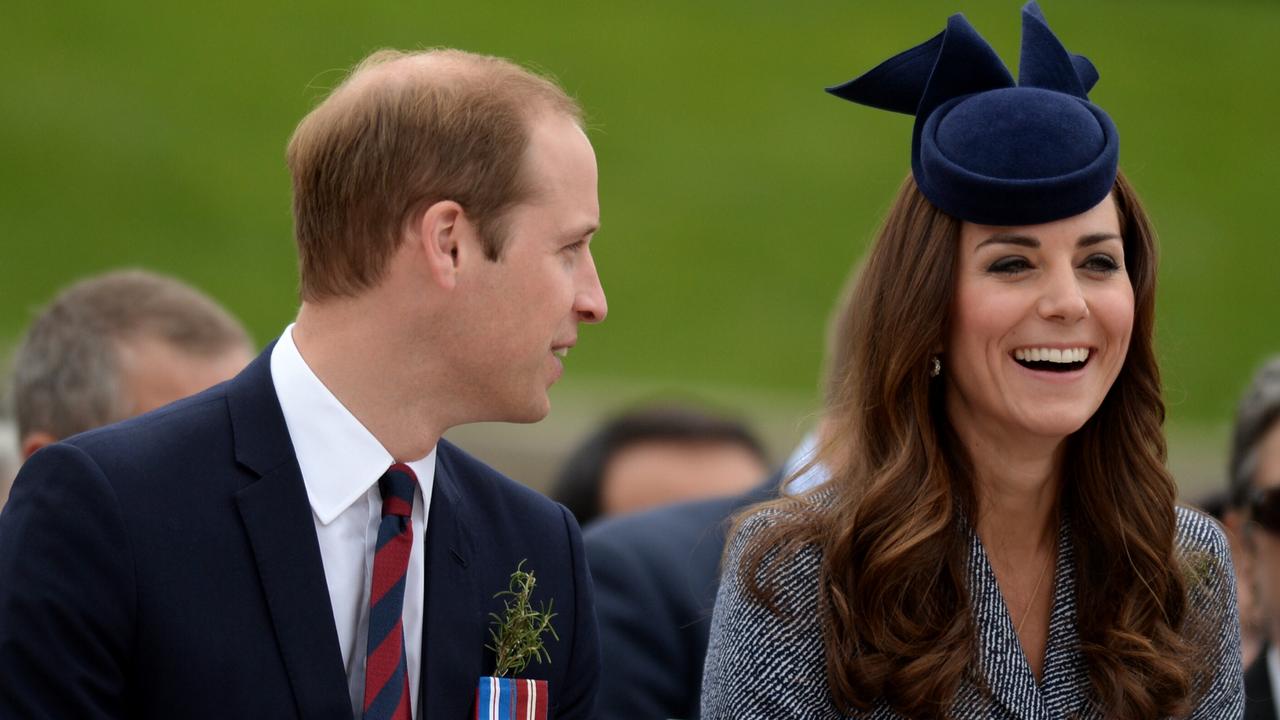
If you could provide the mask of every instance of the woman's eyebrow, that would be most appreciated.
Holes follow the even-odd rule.
[[[1007,233],[999,233],[981,242],[976,246],[975,251],[985,246],[995,244],[1007,244],[1030,248],[1039,248],[1041,244],[1039,240],[1029,236]]]
[[[1035,249],[1041,247],[1040,241],[1033,237],[1011,233],[999,233],[982,241],[976,246],[975,251],[988,245],[1003,244]],[[1120,235],[1110,232],[1101,232],[1084,235],[1077,242],[1077,247],[1089,247],[1112,239],[1122,240]]]
[[[1122,240],[1121,236],[1115,233],[1107,232],[1099,232],[1086,235],[1081,237],[1077,243],[1078,247],[1089,247],[1113,239],[1118,240]]]

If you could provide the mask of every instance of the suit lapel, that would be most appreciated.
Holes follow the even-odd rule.
[[[236,493],[236,502],[252,549],[276,636],[300,716],[307,719],[352,720],[350,698],[315,529],[307,495],[270,374],[271,345],[228,388],[228,402],[234,435],[237,461],[260,476]]]
[[[478,561],[467,528],[472,525],[465,497],[465,484],[455,476],[451,467],[448,446],[442,443],[439,451],[425,541],[426,580],[419,707],[419,720],[464,720],[472,710],[478,677],[492,670],[482,668],[484,645],[487,641],[483,598],[479,598],[469,565]]]

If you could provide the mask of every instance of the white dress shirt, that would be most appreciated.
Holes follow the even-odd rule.
[[[829,478],[829,472],[821,463],[814,463],[802,474],[798,474],[805,466],[815,458],[819,450],[816,432],[809,432],[788,458],[784,465],[783,474],[784,483],[790,479],[784,490],[785,494],[792,495],[799,495],[825,483]]]
[[[291,324],[276,343],[270,358],[271,375],[310,502],[355,718],[362,718],[372,566],[382,503],[377,480],[395,462],[385,448],[338,400],[311,370],[293,342]],[[424,594],[424,536],[435,471],[436,451],[434,447],[426,457],[407,463],[417,475],[421,492],[415,495],[412,514],[413,539],[405,590],[403,624],[411,707],[416,718],[422,645]]]

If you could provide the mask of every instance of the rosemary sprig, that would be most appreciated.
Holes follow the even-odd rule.
[[[495,676],[504,677],[508,672],[521,673],[531,661],[549,662],[550,658],[542,642],[542,633],[549,632],[554,639],[560,640],[551,622],[556,614],[552,610],[552,601],[545,604],[540,603],[536,611],[529,602],[537,581],[534,574],[523,570],[524,559],[520,561],[515,572],[511,575],[508,588],[495,594],[495,598],[506,596],[504,617],[491,612],[492,624],[497,624],[497,630],[490,626],[489,632],[494,644],[485,646],[496,654]]]

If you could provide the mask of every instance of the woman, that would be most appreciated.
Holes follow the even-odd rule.
[[[1156,276],[1154,235],[1133,190],[1117,171],[1118,137],[1109,117],[1086,98],[1098,74],[1086,59],[1066,53],[1033,3],[1024,8],[1019,85],[963,16],[952,16],[946,31],[831,92],[855,102],[916,115],[911,171],[867,259],[843,316],[854,347],[838,373],[841,391],[827,413],[832,432],[819,457],[831,480],[806,496],[770,503],[742,520],[729,550],[705,669],[702,718],[1239,718],[1243,699],[1234,588],[1225,539],[1211,520],[1175,505],[1176,488],[1164,465],[1163,408],[1152,340]]]

